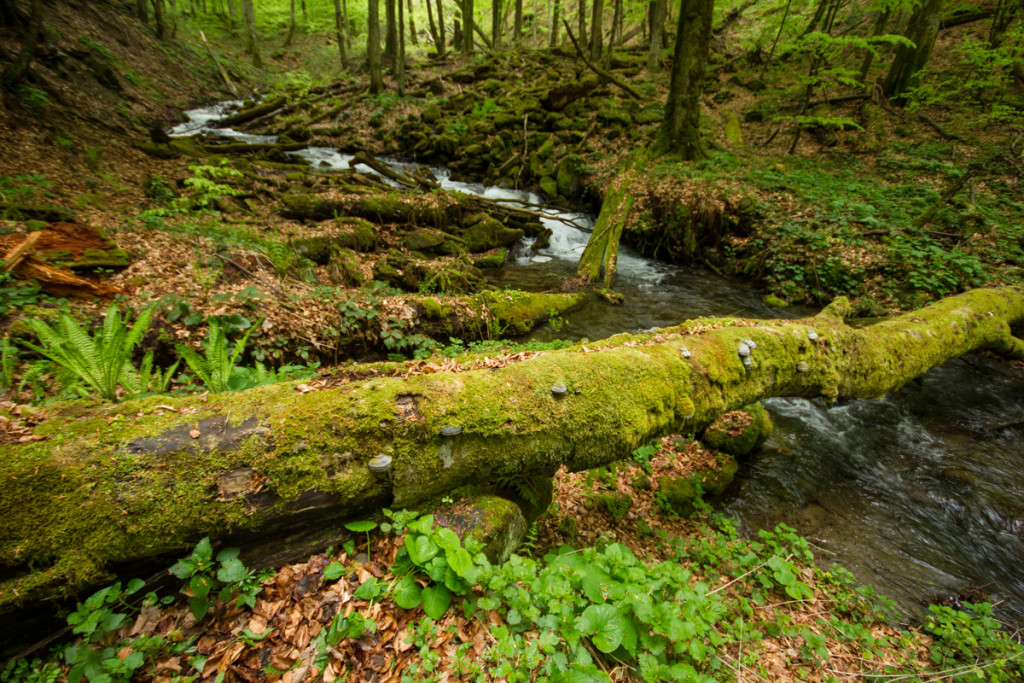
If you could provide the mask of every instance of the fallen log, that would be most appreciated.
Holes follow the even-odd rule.
[[[633,170],[643,172],[649,158],[643,153],[638,153],[634,159],[626,164],[623,171],[616,175],[606,193],[592,232],[577,267],[577,275],[587,282],[593,282],[603,275],[603,286],[611,289],[617,268],[617,253],[623,230],[630,219],[635,197],[630,190],[634,182]]]
[[[53,296],[60,297],[95,298],[110,298],[122,292],[120,290],[76,275],[69,270],[55,267],[42,260],[26,254],[12,269],[14,276],[21,280],[35,280],[39,285],[41,290]]]
[[[844,324],[850,303],[840,298],[817,316],[799,321],[697,320],[651,334],[625,335],[556,352],[524,354],[478,369],[415,374],[416,363],[387,365],[385,378],[355,368],[314,385],[279,384],[233,393],[183,397],[157,396],[113,405],[76,403],[49,408],[51,415],[33,430],[46,440],[0,447],[0,613],[32,599],[71,593],[109,576],[112,566],[181,552],[202,537],[266,542],[385,507],[409,507],[490,479],[550,474],[562,465],[577,471],[625,458],[637,446],[665,433],[698,431],[725,412],[774,396],[879,398],[947,360],[981,348],[1024,360],[1024,342],[1011,333],[1010,325],[1024,320],[1024,287],[978,289],[863,329]]]

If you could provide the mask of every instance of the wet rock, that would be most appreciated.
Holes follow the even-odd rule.
[[[525,233],[520,229],[508,228],[499,221],[483,213],[470,217],[465,224],[465,228],[462,234],[467,250],[474,253],[486,251],[502,246],[509,246],[523,237]]]
[[[554,199],[559,196],[558,185],[555,179],[549,176],[543,176],[539,182],[539,186],[548,199]]]
[[[558,195],[568,199],[578,197],[580,189],[581,175],[579,171],[579,161],[571,157],[565,157],[558,165],[556,178]]]
[[[478,495],[456,506],[450,506],[434,512],[435,523],[452,530],[461,538],[469,536],[475,537],[484,544],[483,552],[493,564],[504,562],[521,543],[528,528],[526,520],[519,506],[510,500],[494,495]]]

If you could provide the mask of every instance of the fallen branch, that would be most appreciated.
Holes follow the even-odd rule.
[[[609,72],[593,64],[583,51],[580,46],[568,22],[563,19],[563,24],[578,55],[589,69],[602,78],[614,84],[636,100],[643,101],[642,97],[638,92]]]

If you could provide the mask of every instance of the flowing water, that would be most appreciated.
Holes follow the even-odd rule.
[[[754,461],[745,466],[722,504],[747,535],[784,522],[813,542],[820,560],[839,563],[895,601],[905,613],[918,613],[924,603],[980,589],[995,603],[1003,620],[1024,625],[1024,382],[1020,373],[994,361],[973,357],[950,362],[883,400],[857,400],[831,409],[819,401],[775,398],[766,402],[777,430]],[[698,316],[778,317],[809,313],[802,311],[768,309],[757,291],[707,272],[653,261],[622,246],[615,288],[626,297],[622,306],[597,302],[563,316],[562,325],[542,327],[533,334],[539,338],[595,339],[674,324]],[[593,216],[548,208],[544,224],[552,230],[550,247],[534,251],[528,242],[513,249],[505,266],[490,277],[493,285],[531,290],[550,289],[572,274],[593,225]],[[502,201],[544,204],[538,195],[452,180],[445,169],[432,169],[443,187]],[[351,157],[326,148],[310,148],[297,154],[320,168],[347,168]],[[176,128],[171,134],[206,133],[227,108],[190,111],[192,123]],[[269,139],[213,128],[213,133],[259,143]]]

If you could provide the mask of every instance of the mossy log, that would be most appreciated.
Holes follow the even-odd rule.
[[[221,119],[217,122],[217,126],[221,128],[235,127],[276,111],[284,106],[288,100],[285,96],[280,96],[275,98],[257,103],[251,106],[244,107],[237,112]]]
[[[577,266],[577,274],[587,282],[592,282],[603,276],[603,286],[611,289],[617,268],[617,254],[623,231],[630,218],[636,195],[630,190],[633,183],[633,171],[640,170],[646,165],[647,156],[641,152],[635,156],[613,180],[603,199],[601,209],[588,242]]]
[[[76,403],[50,408],[51,415],[33,430],[46,440],[0,447],[0,612],[27,600],[77,591],[126,563],[181,552],[205,535],[237,542],[272,540],[387,506],[416,506],[446,493],[496,477],[551,474],[562,464],[575,471],[625,458],[637,446],[665,433],[698,431],[723,413],[771,396],[880,397],[947,360],[981,348],[1024,359],[1024,342],[1012,335],[1010,325],[1024,320],[1024,288],[978,289],[858,330],[843,323],[850,304],[840,299],[814,318],[792,321],[699,320],[650,334],[625,335],[556,352],[520,355],[475,370],[414,374],[423,364],[389,365],[394,376],[326,383],[320,390],[285,383],[233,393],[183,397],[158,396],[113,405]],[[388,472],[376,475],[367,465],[379,453],[392,458]],[[442,436],[438,431],[448,425],[460,427],[456,436]],[[738,351],[742,343],[752,350],[745,363]]]

